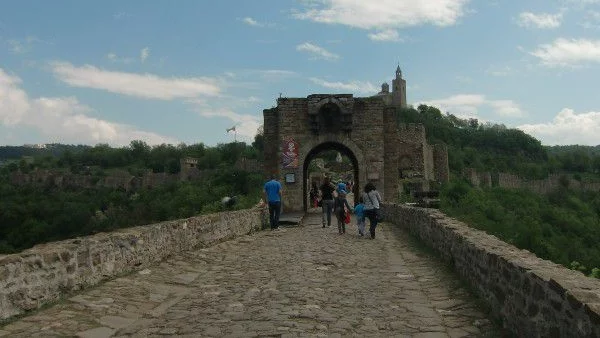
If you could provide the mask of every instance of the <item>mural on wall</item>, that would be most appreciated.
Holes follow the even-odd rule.
[[[298,143],[292,138],[287,138],[283,140],[282,155],[282,164],[283,168],[297,168],[299,164],[299,150]]]

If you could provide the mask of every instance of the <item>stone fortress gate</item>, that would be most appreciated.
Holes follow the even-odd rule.
[[[304,98],[278,98],[276,107],[264,110],[264,143],[265,169],[267,176],[274,174],[281,182],[284,190],[282,203],[284,212],[308,210],[308,165],[321,151],[336,150],[350,158],[353,165],[354,175],[354,191],[355,196],[369,180],[374,183],[385,201],[395,201],[403,189],[402,181],[408,178],[419,184],[419,189],[427,190],[430,182],[447,182],[449,177],[447,149],[445,145],[429,145],[426,141],[425,128],[419,124],[398,124],[398,110],[406,107],[406,84],[398,65],[391,94],[387,83],[382,84],[382,92],[370,97],[355,97],[351,94],[314,94]]]

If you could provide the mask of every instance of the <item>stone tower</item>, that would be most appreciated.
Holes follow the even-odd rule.
[[[406,81],[402,78],[402,74],[399,64],[396,70],[396,76],[394,80],[392,80],[392,106],[399,107],[403,108],[407,106],[406,95]]]

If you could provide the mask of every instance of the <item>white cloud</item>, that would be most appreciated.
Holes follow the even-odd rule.
[[[269,70],[252,70],[249,72],[253,74],[256,73],[264,80],[269,81],[277,81],[298,75],[296,72],[287,70],[271,69],[267,69]]]
[[[78,67],[66,62],[55,62],[50,64],[54,75],[60,80],[72,86],[78,87],[99,89],[120,94],[144,98],[166,100],[171,100],[177,98],[192,98],[203,95],[210,96],[214,96],[219,95],[220,89],[216,80],[209,78],[202,77],[188,78],[164,78],[151,74],[140,74],[110,71],[105,70],[89,65]]]
[[[34,36],[28,36],[22,39],[8,39],[7,42],[9,46],[10,51],[15,54],[23,54],[28,52],[32,50],[34,45],[39,43],[52,44],[51,42],[41,40]]]
[[[113,19],[118,20],[119,20],[131,17],[131,14],[124,12],[120,11],[122,12],[118,12],[114,14],[113,15]]]
[[[275,26],[275,24],[274,23],[270,23],[262,22],[258,21],[253,18],[249,17],[245,17],[243,18],[238,20],[242,21],[244,24],[255,27],[265,27],[270,28]]]
[[[11,128],[16,129],[20,127],[31,128],[39,132],[48,139],[48,144],[53,142],[60,143],[89,144],[106,143],[117,145],[127,145],[133,140],[142,140],[150,144],[170,143],[177,144],[176,140],[154,133],[139,130],[131,126],[111,122],[88,116],[92,109],[79,103],[74,97],[42,97],[34,99],[29,98],[26,92],[19,87],[21,80],[17,77],[8,74],[0,67],[0,123]]]
[[[573,109],[564,108],[557,114],[551,122],[538,124],[526,124],[516,127],[540,140],[544,145],[572,145],[576,144],[585,145],[600,145],[600,135],[597,130],[600,130],[600,112],[591,112],[576,114]]]
[[[323,87],[330,89],[342,91],[348,93],[359,93],[375,95],[379,92],[379,88],[378,88],[369,82],[357,81],[351,81],[346,83],[340,82],[329,82],[325,80],[317,78],[309,78],[312,82]]]
[[[533,55],[540,59],[541,63],[547,66],[578,66],[586,63],[595,62],[600,62],[600,40],[572,39],[558,38],[551,44],[545,44],[541,45],[534,51],[529,54]]]
[[[322,59],[331,61],[339,59],[339,55],[332,53],[321,47],[308,42],[302,43],[304,44],[297,45],[296,50],[301,51],[307,52],[313,55],[313,59]]]
[[[26,112],[30,110],[30,105],[26,94],[18,87],[21,83],[21,80],[17,77],[8,75],[1,67],[0,70],[0,121],[5,125],[14,125],[20,123]]]
[[[466,116],[472,117],[477,114],[478,107],[484,104],[486,100],[484,95],[470,94],[459,94],[447,98],[421,102],[427,105],[435,106],[439,108],[443,111],[447,111],[456,115],[461,116],[457,114],[466,114]]]
[[[345,0],[317,0],[309,2],[305,11],[295,13],[294,16],[299,19],[311,20],[316,22],[332,24],[340,24],[368,30],[382,30],[429,24],[440,26],[447,26],[454,25],[465,13],[467,4],[471,0],[430,0],[426,1],[404,0],[389,0],[367,1]]]
[[[124,63],[126,64],[131,63],[134,61],[133,58],[124,57],[120,57],[114,53],[111,52],[106,55],[107,59],[108,59],[113,62]]]
[[[397,30],[393,29],[388,29],[380,31],[379,31],[375,33],[369,33],[368,36],[371,40],[378,41],[402,41]]]
[[[521,117],[525,115],[525,113],[516,102],[509,100],[488,100],[485,95],[475,94],[459,94],[447,98],[421,102],[425,104],[438,107],[441,111],[449,112],[459,117],[468,118],[477,117],[480,108],[486,106],[491,107],[497,115],[508,117]]]
[[[261,27],[262,25],[255,20],[249,17],[246,17],[242,19],[242,23],[243,22],[248,25],[252,26],[256,26]]]
[[[560,27],[563,15],[562,13],[553,14],[545,13],[541,13],[537,14],[529,12],[521,12],[518,19],[518,24],[523,27],[532,28],[548,29]]]
[[[462,75],[459,75],[455,76],[455,78],[458,82],[465,83],[472,83],[473,81],[473,79],[471,77]]]
[[[517,103],[511,100],[493,100],[486,103],[493,107],[496,113],[501,116],[510,117],[523,117],[524,113]]]
[[[143,64],[147,58],[148,58],[150,54],[150,50],[149,47],[144,47],[140,52],[140,60]]]

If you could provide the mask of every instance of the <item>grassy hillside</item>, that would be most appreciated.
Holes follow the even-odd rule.
[[[454,181],[443,188],[441,210],[448,215],[461,220],[473,227],[490,233],[519,248],[528,250],[543,258],[600,278],[600,226],[600,192],[577,192],[562,188],[546,196],[541,196],[525,190],[511,190],[499,188],[484,189],[474,188],[464,181]]]
[[[443,114],[436,108],[423,105],[416,109],[410,108],[399,110],[399,123],[421,123],[425,125],[429,143],[444,143],[448,145],[451,182],[443,187],[441,198],[441,210],[475,228],[486,231],[522,249],[526,249],[543,258],[600,278],[600,192],[586,192],[572,191],[564,186],[544,197],[525,190],[511,190],[498,188],[482,189],[473,187],[459,177],[463,168],[473,167],[480,171],[507,172],[531,179],[542,179],[551,173],[568,174],[574,177],[600,181],[600,146],[542,146],[539,141],[519,130],[507,128],[503,125],[489,123],[482,125],[473,119],[467,120],[448,114]]]

